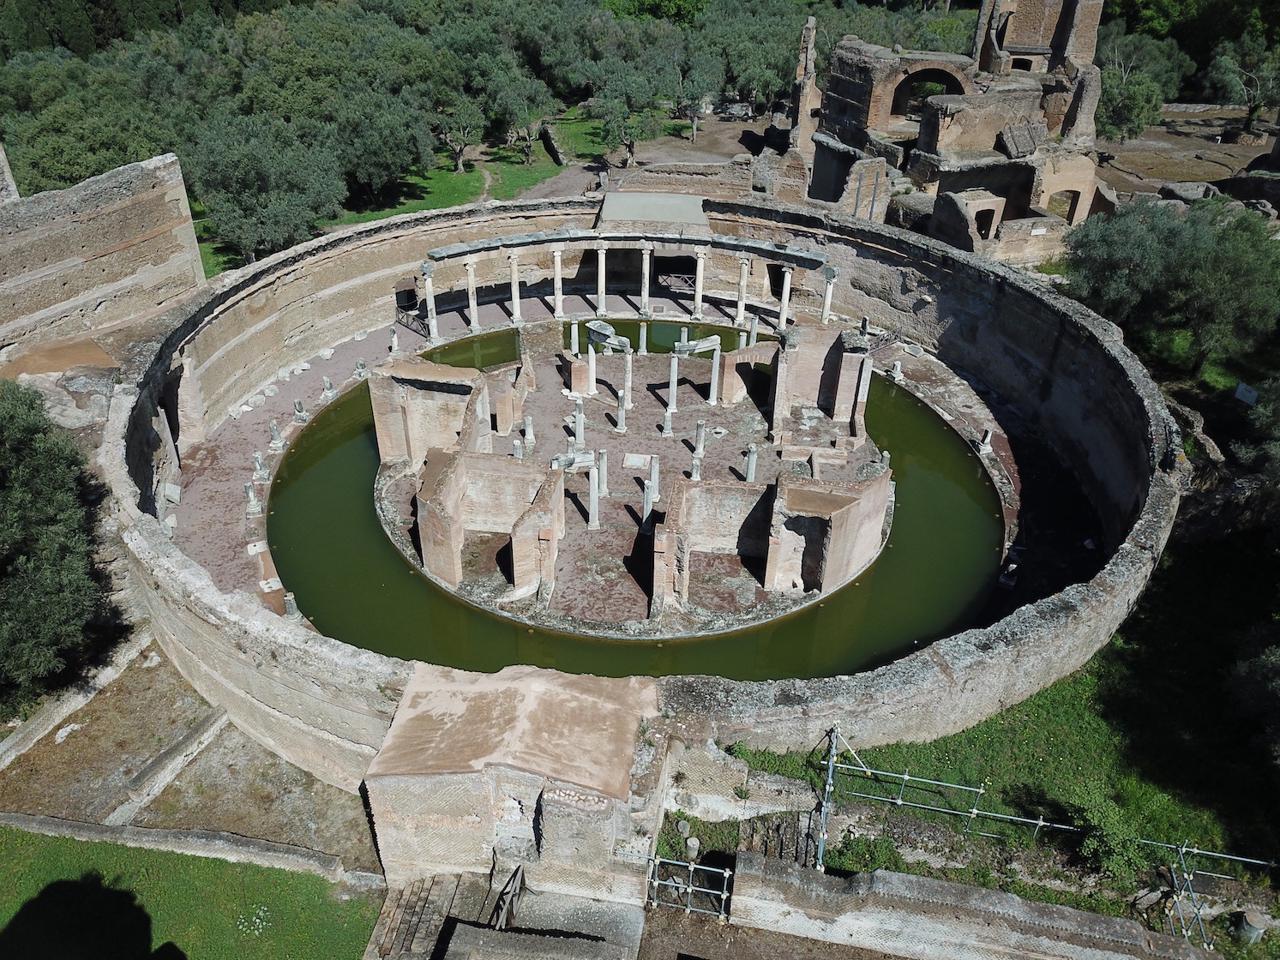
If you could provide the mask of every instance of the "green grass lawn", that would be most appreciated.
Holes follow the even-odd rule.
[[[142,957],[169,941],[190,960],[358,960],[370,936],[380,905],[379,896],[362,894],[343,900],[334,895],[335,887],[320,877],[196,857],[42,836],[0,827],[0,858],[6,883],[0,885],[0,956],[17,960],[28,957],[85,957],[103,955],[95,946],[110,942],[120,956]],[[80,878],[96,872],[110,893]],[[38,937],[39,952],[26,952],[26,935]],[[17,923],[12,922],[24,904],[29,904]],[[149,922],[150,944],[145,941]]]
[[[555,164],[540,141],[535,143],[530,164],[526,164],[520,151],[503,148],[493,148],[484,162],[491,177],[491,196],[498,200],[515,199],[524,191],[556,175],[563,169]]]
[[[425,172],[412,172],[401,178],[396,201],[386,206],[362,210],[347,210],[331,221],[321,224],[322,227],[342,226],[378,220],[397,215],[461,205],[473,202],[482,195],[484,187],[484,174],[473,164],[468,164],[464,173],[457,173],[448,159],[443,157],[438,165]]]
[[[1233,672],[1236,662],[1253,654],[1246,628],[1276,614],[1280,560],[1254,535],[1237,535],[1221,542],[1171,548],[1137,609],[1118,636],[1082,670],[967,731],[926,744],[902,744],[859,751],[865,763],[880,769],[975,786],[988,785],[983,808],[1030,816],[1058,814],[1081,782],[1100,780],[1139,835],[1156,841],[1181,842],[1262,859],[1280,859],[1280,822],[1273,816],[1278,777],[1238,707]],[[818,782],[817,758],[803,754],[780,755],[734,748],[751,766]]]
[[[567,155],[581,159],[590,159],[601,156],[609,152],[605,146],[601,134],[601,121],[590,117],[581,108],[575,107],[566,111],[553,122],[557,144]],[[654,115],[659,124],[660,136],[687,136],[691,126],[689,121],[672,119],[663,111],[655,111]]]

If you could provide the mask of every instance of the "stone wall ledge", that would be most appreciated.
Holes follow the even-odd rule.
[[[101,842],[223,860],[234,863],[248,863],[263,867],[314,874],[330,881],[374,889],[385,887],[385,882],[380,875],[362,871],[346,871],[340,858],[294,845],[246,837],[230,832],[143,828],[131,826],[111,826],[52,817],[12,813],[0,813],[0,825],[32,833],[89,842]]]

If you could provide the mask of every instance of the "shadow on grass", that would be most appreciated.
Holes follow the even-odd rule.
[[[76,880],[54,881],[24,904],[0,933],[0,956],[10,960],[47,960],[185,960],[186,954],[170,941],[152,950],[151,919],[132,891],[114,888],[105,883],[101,875],[90,872]]]
[[[1104,716],[1123,737],[1125,761],[1145,777],[1191,803],[1213,811],[1224,826],[1230,852],[1265,859],[1280,858],[1280,823],[1274,815],[1274,798],[1279,778],[1257,726],[1244,711],[1233,674],[1238,663],[1259,653],[1251,628],[1272,618],[1280,606],[1275,585],[1280,581],[1280,558],[1260,533],[1241,533],[1213,543],[1172,544],[1133,616],[1125,625],[1100,676],[1099,705]]]

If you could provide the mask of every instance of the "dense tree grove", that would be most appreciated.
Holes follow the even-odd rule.
[[[41,681],[62,671],[86,645],[86,629],[100,608],[101,593],[92,576],[92,541],[88,515],[82,496],[82,458],[69,434],[53,426],[45,414],[40,393],[0,379],[0,705],[9,706],[37,691]]]
[[[652,133],[658,110],[697,121],[708,105],[724,95],[764,109],[790,88],[803,18],[814,12],[823,26],[824,53],[846,32],[882,43],[964,50],[972,35],[974,12],[933,13],[793,0],[329,0],[312,3],[153,0],[136,8],[119,0],[43,0],[23,24],[61,24],[16,45],[37,48],[14,54],[0,70],[0,127],[19,186],[25,193],[63,187],[121,164],[167,151],[176,151],[219,236],[250,258],[297,240],[343,203],[371,204],[396,185],[405,171],[431,167],[439,151],[460,171],[466,149],[482,141],[506,144],[530,157],[540,122],[567,106],[581,104],[602,121],[606,145],[633,151],[637,140]],[[132,27],[95,32],[93,41],[71,41],[71,25],[82,20],[117,23],[106,13],[128,8]],[[84,57],[103,38],[131,32],[135,35]],[[31,0],[4,6],[11,15]]]
[[[1208,360],[1226,358],[1252,348],[1276,334],[1280,308],[1274,292],[1280,285],[1280,245],[1272,241],[1266,221],[1252,212],[1214,199],[1195,202],[1186,212],[1153,202],[1138,202],[1122,206],[1109,218],[1091,218],[1069,235],[1069,290],[1078,298],[1123,328],[1128,336],[1146,355],[1169,367],[1199,374]]]

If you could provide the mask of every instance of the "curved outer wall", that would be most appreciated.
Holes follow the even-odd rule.
[[[988,629],[966,631],[870,673],[830,679],[746,683],[708,677],[671,677],[659,682],[664,707],[701,714],[714,725],[717,739],[781,748],[807,748],[834,722],[858,744],[932,738],[962,729],[1027,696],[1083,664],[1125,618],[1147,580],[1171,529],[1180,490],[1179,437],[1157,390],[1111,325],[1022,275],[902,231],[780,206],[708,202],[705,206],[714,231],[822,248],[840,272],[834,310],[849,317],[866,316],[934,350],[944,361],[990,385],[1074,470],[1104,523],[1111,559],[1094,579],[1020,610]],[[166,650],[201,694],[224,707],[238,725],[292,762],[348,789],[356,789],[390,722],[410,665],[326,638],[266,611],[253,596],[221,594],[205,573],[177,550],[156,518],[138,508],[175,470],[157,405],[181,370],[176,410],[179,450],[210,432],[238,402],[290,366],[357,332],[384,327],[392,315],[392,284],[414,273],[426,249],[487,236],[592,226],[599,201],[581,198],[482,205],[398,218],[331,234],[219,279],[212,292],[187,305],[138,386],[118,389],[102,463],[117,497],[141,596]],[[732,297],[738,279],[736,257],[712,255],[708,264],[709,290]],[[495,258],[478,266],[480,285],[507,283],[506,262]],[[813,308],[821,298],[820,280],[799,277],[796,305]],[[526,279],[537,283],[550,275],[550,253],[528,259]],[[437,291],[451,290],[451,280],[437,276]],[[921,710],[924,704],[946,704],[940,712]],[[578,254],[565,264],[572,279]]]

